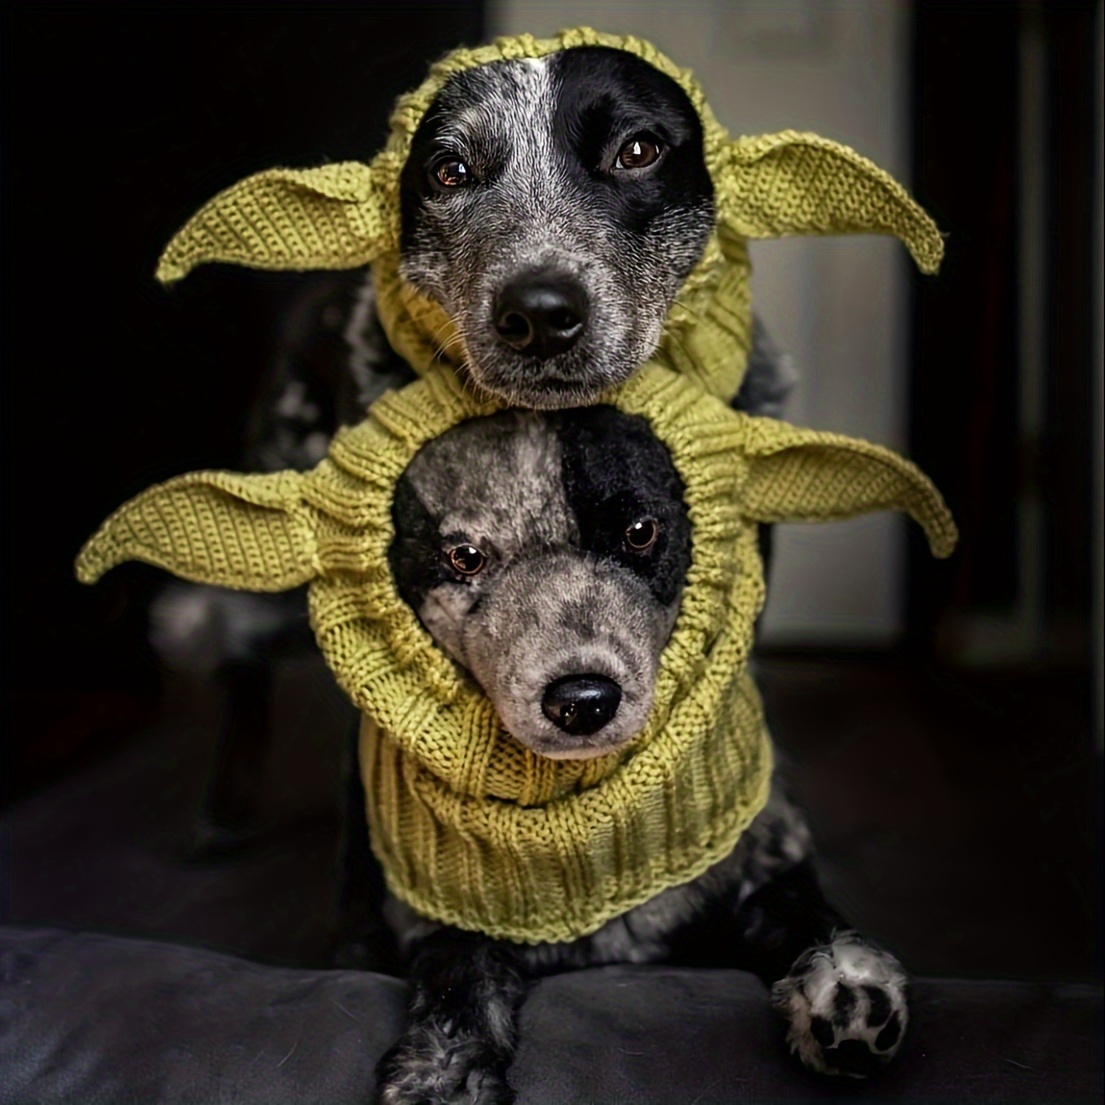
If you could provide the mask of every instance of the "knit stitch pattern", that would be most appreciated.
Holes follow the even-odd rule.
[[[692,529],[692,560],[675,630],[663,654],[651,712],[642,732],[627,747],[589,761],[556,761],[537,756],[504,731],[489,699],[439,649],[395,590],[385,555],[394,537],[390,506],[396,481],[421,446],[465,419],[493,413],[503,404],[471,393],[444,365],[375,403],[366,422],[340,433],[314,471],[245,477],[224,473],[191,473],[141,494],[112,515],[80,553],[77,576],[87,583],[126,558],[145,559],[196,581],[268,590],[297,585],[309,574],[311,621],[322,651],[344,689],[364,714],[362,757],[372,841],[393,892],[427,917],[519,942],[575,939],[666,888],[687,881],[727,854],[766,799],[772,757],[759,702],[747,670],[754,622],[765,596],[755,525],[766,518],[829,519],[892,506],[905,508],[923,525],[936,556],[950,553],[956,530],[936,489],[912,464],[880,446],[738,413],[663,365],[650,365],[602,400],[645,419],[669,451],[683,481]]]
[[[386,147],[369,165],[350,161],[309,170],[272,169],[238,182],[206,204],[169,243],[157,269],[160,281],[176,281],[201,262],[225,261],[267,269],[351,268],[373,263],[380,317],[393,348],[421,375],[438,362],[464,373],[464,346],[443,307],[410,287],[399,275],[399,178],[418,125],[448,79],[471,68],[506,60],[541,57],[573,47],[599,46],[628,51],[672,78],[688,96],[703,123],[705,159],[715,190],[717,228],[671,309],[655,360],[697,381],[708,392],[728,399],[740,388],[750,344],[751,320],[747,239],[802,234],[893,233],[906,244],[922,272],[935,272],[944,246],[935,224],[894,179],[850,148],[812,134],[794,132],[734,139],[717,123],[695,78],[642,39],[575,28],[545,40],[522,35],[499,39],[489,46],[454,51],[433,66],[425,82],[397,102]]]

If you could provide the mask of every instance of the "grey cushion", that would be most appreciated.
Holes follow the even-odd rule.
[[[376,974],[278,968],[180,945],[43,928],[0,928],[0,1103],[232,1103],[266,1105],[371,1101],[374,1063],[403,1027],[404,984]],[[781,1027],[758,980],[741,972],[620,967],[561,975],[536,984],[522,1012],[520,1048],[510,1075],[521,1105],[676,1103],[850,1098],[1067,1102],[1101,1098],[1101,989],[1086,985],[920,980],[915,987],[915,1023],[898,1064],[873,1085],[822,1083],[802,1072],[785,1054]]]

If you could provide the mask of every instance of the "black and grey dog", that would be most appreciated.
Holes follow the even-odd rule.
[[[702,125],[687,97],[669,77],[623,51],[587,46],[535,60],[491,64],[455,76],[440,93],[418,129],[401,180],[401,274],[417,288],[442,304],[457,324],[469,372],[480,386],[524,407],[561,409],[589,401],[601,390],[626,380],[658,345],[667,313],[683,282],[698,261],[714,224],[713,186],[704,161]]]
[[[455,321],[467,371],[478,385],[518,405],[538,409],[567,409],[628,378],[656,347],[679,288],[698,261],[714,224],[714,189],[704,161],[702,123],[684,92],[667,76],[625,51],[582,46],[537,60],[497,62],[456,75],[443,88],[415,135],[401,179],[401,274],[444,306]],[[214,671],[227,696],[218,762],[197,831],[197,852],[220,852],[247,839],[266,738],[267,657],[310,640],[302,599],[296,595],[264,596],[171,585],[152,608],[152,635],[157,649],[170,664]],[[287,317],[274,371],[254,415],[243,463],[248,470],[306,469],[320,461],[337,426],[357,422],[379,393],[414,379],[412,370],[391,351],[376,315],[371,279],[336,275],[312,278]],[[756,414],[779,415],[791,381],[784,361],[757,323],[745,380],[733,405]]]
[[[604,406],[560,413],[510,411],[463,424],[423,447],[397,485],[393,511],[396,534],[390,557],[398,587],[439,645],[480,683],[513,736],[541,755],[558,758],[593,757],[625,744],[644,727],[660,657],[674,624],[690,558],[691,533],[680,479],[665,448],[641,420]],[[425,921],[393,899],[387,913],[408,954],[414,991],[409,1029],[379,1068],[384,1102],[493,1102],[510,1100],[505,1077],[513,1050],[515,1016],[528,980],[547,973],[608,964],[686,961],[688,950],[709,944],[718,950],[714,965],[742,966],[763,977],[790,1023],[789,1040],[804,1062],[817,1071],[863,1075],[895,1054],[907,1019],[904,973],[895,958],[852,930],[824,900],[811,865],[808,829],[776,780],[769,802],[727,858],[688,884],[667,890],[582,939],[563,944],[517,945]]]
[[[475,678],[495,703],[509,731],[542,755],[581,757],[610,749],[637,734],[648,711],[659,656],[674,623],[691,548],[681,484],[666,451],[641,423],[608,407],[557,414],[628,378],[657,346],[669,308],[702,253],[714,222],[712,185],[704,163],[701,122],[676,83],[627,53],[588,46],[537,60],[497,62],[453,77],[423,120],[402,178],[401,274],[450,312],[473,381],[525,410],[460,425],[420,451],[397,488],[392,566],[399,588],[440,646]],[[498,1102],[511,1100],[506,1077],[515,1040],[515,1016],[528,979],[551,972],[606,963],[678,961],[711,930],[721,934],[719,963],[741,964],[765,979],[790,1022],[790,1041],[808,1067],[863,1075],[895,1054],[907,1021],[904,972],[893,957],[850,929],[821,896],[809,857],[809,834],[800,815],[778,787],[730,856],[690,884],[671,889],[577,942],[529,948],[427,922],[393,901],[386,910],[408,957],[413,989],[409,1029],[379,1067],[381,1095],[385,1102]],[[389,350],[372,311],[372,287],[327,276],[298,316],[255,430],[251,459],[257,468],[308,467],[320,458],[336,425],[357,419],[377,393],[412,376]],[[222,624],[214,652],[227,667],[254,664],[290,624],[271,599],[200,589],[168,592],[155,617],[168,650],[188,643],[187,625]],[[782,360],[758,326],[747,377],[733,404],[752,413],[777,414],[790,383]],[[317,370],[345,338],[341,372]],[[256,748],[236,757],[228,735],[229,757],[256,772]],[[368,847],[354,838],[349,854],[362,861]],[[598,488],[605,506],[600,516],[588,507]],[[363,815],[354,807],[350,828],[363,833]]]

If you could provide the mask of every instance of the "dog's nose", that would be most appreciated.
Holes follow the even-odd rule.
[[[584,331],[588,305],[586,295],[581,285],[569,275],[552,270],[538,270],[514,279],[499,292],[494,306],[494,326],[501,340],[521,352],[544,360],[568,350]]]
[[[604,727],[616,714],[622,695],[620,686],[611,679],[600,675],[588,674],[561,678],[546,686],[542,707],[545,716],[563,731],[572,735],[589,736]]]

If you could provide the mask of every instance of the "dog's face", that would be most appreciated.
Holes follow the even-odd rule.
[[[602,406],[556,415],[512,410],[464,423],[422,447],[397,484],[393,510],[396,535],[389,557],[397,588],[442,649],[470,672],[494,703],[506,729],[525,746],[550,758],[588,758],[616,748],[640,732],[650,709],[660,654],[673,627],[690,558],[690,526],[683,500],[683,486],[667,452],[642,420]]]
[[[701,122],[688,98],[675,82],[630,53],[584,46],[537,59],[493,63],[454,76],[437,97],[417,131],[401,180],[401,272],[407,281],[442,304],[458,326],[471,375],[479,385],[519,405],[547,409],[573,406],[626,379],[657,347],[669,309],[683,281],[697,263],[714,224],[713,188],[704,160]]]

